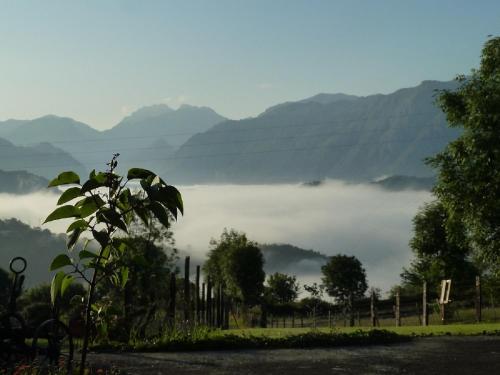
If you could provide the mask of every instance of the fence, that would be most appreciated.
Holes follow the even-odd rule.
[[[228,296],[223,285],[214,283],[209,278],[204,282],[201,281],[200,266],[196,265],[196,272],[194,284],[190,279],[190,256],[185,257],[184,272],[184,276],[182,280],[183,286],[182,298],[178,298],[179,294],[177,290],[178,284],[178,280],[176,274],[172,273],[170,279],[170,295],[167,314],[168,316],[167,320],[170,327],[175,327],[180,324],[183,325],[204,325],[210,327],[225,329],[229,328],[229,318],[231,310],[231,301]]]
[[[423,283],[419,291],[410,294],[396,288],[391,298],[379,299],[374,293],[369,297],[355,301],[349,312],[342,306],[322,302],[315,314],[312,308],[292,307],[287,312],[270,314],[268,321],[268,327],[341,327],[351,325],[351,319],[354,326],[369,327],[430,325],[443,324],[487,322],[497,322],[500,318],[500,307],[498,301],[500,297],[500,282],[493,280],[483,280],[478,275],[474,280],[466,281],[451,281],[450,301],[440,304],[441,285]]]

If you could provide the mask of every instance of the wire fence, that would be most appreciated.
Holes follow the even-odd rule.
[[[271,314],[268,320],[268,327],[275,328],[345,327],[349,326],[370,327],[408,326],[447,324],[461,324],[485,322],[500,322],[500,281],[482,280],[478,275],[474,280],[448,283],[444,290],[442,284],[437,283],[431,284],[423,283],[420,289],[412,293],[396,289],[391,297],[382,299],[373,294],[370,297],[359,299],[352,304],[352,309],[348,306],[324,303],[319,304],[316,311],[312,308],[295,308],[291,307],[288,311]]]

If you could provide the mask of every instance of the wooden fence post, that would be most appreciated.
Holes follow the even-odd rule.
[[[176,296],[177,292],[176,287],[176,277],[175,273],[172,272],[170,275],[170,299],[169,303],[168,312],[169,322],[170,328],[174,328],[175,326],[175,318],[176,300]]]
[[[371,326],[374,327],[376,326],[375,307],[375,294],[373,290],[370,297],[370,310]]]
[[[212,325],[212,286],[210,278],[208,278],[207,284],[206,305],[206,323],[210,328]]]
[[[201,287],[201,291],[200,318],[202,324],[205,324],[206,322],[206,318],[205,313],[206,309],[205,290],[205,283],[203,282]]]
[[[229,329],[230,312],[231,306],[231,301],[230,297],[226,295],[224,299],[224,312],[223,329]]]
[[[196,267],[195,292],[195,300],[194,298],[195,306],[195,320],[198,325],[200,324],[200,267],[198,264]]]
[[[190,257],[186,255],[185,262],[184,283],[184,321],[186,322],[190,322],[190,312],[191,308],[190,303],[190,282],[189,278],[190,272]]]
[[[427,326],[428,324],[428,316],[427,295],[427,282],[425,281],[423,282],[422,301],[422,326]]]
[[[396,327],[402,326],[401,325],[400,306],[400,288],[398,287],[396,291],[395,300],[396,300],[395,313]]]
[[[218,327],[218,317],[219,301],[218,288],[215,284],[213,287],[213,291],[212,310],[212,326],[214,327]]]
[[[481,287],[481,281],[480,276],[476,276],[475,285],[476,294],[475,299],[476,320],[477,322],[481,322],[482,318],[482,313],[481,306],[482,302]]]
[[[220,302],[219,311],[219,328],[223,328],[222,327],[224,324],[224,289],[221,284],[219,287],[219,304]]]

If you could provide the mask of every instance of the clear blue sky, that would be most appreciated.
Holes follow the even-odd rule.
[[[275,103],[303,98],[321,92],[342,92],[362,95],[390,92],[402,87],[413,86],[426,79],[448,80],[477,66],[482,45],[489,34],[500,35],[500,1],[382,0],[378,1],[296,0],[138,1],[0,1],[0,120],[11,118],[31,118],[50,113],[72,117],[98,128],[112,127],[126,114],[140,106],[163,102],[175,106],[182,102],[210,106],[223,115],[233,118],[252,117]]]

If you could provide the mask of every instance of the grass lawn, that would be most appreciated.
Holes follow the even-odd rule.
[[[469,335],[492,334],[500,334],[500,323],[481,323],[477,324],[458,324],[442,325],[416,326],[405,326],[397,327],[384,326],[377,329],[382,329],[402,335],[413,336],[442,335]],[[254,336],[281,337],[307,333],[313,330],[310,328],[252,328],[248,329],[233,329],[225,331],[219,331],[214,334],[231,334],[243,336]],[[373,329],[369,327],[342,327],[338,328],[317,328],[316,331],[326,333],[349,333],[360,330],[365,331],[369,331]]]

